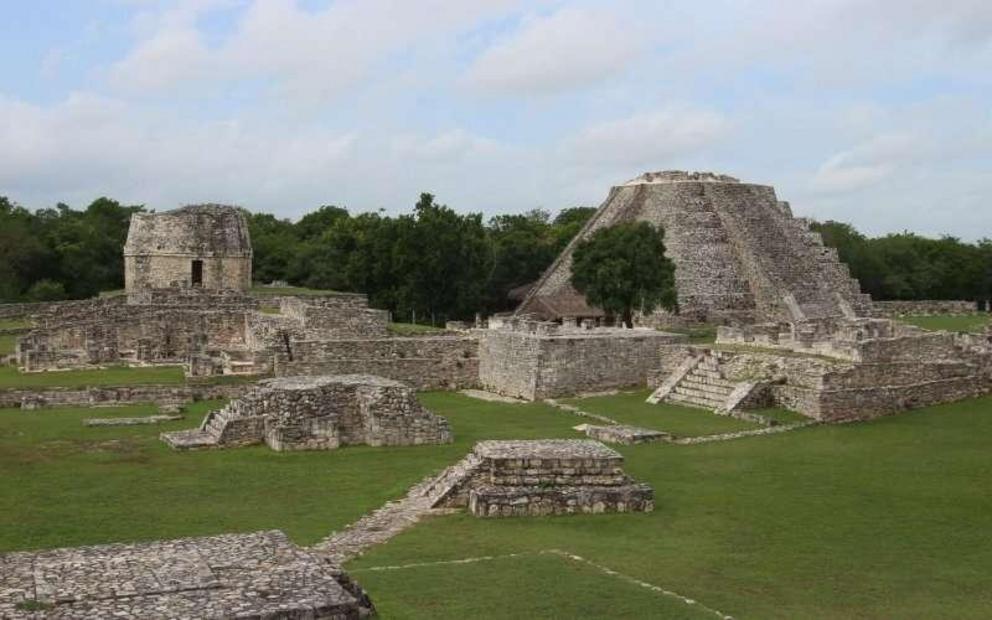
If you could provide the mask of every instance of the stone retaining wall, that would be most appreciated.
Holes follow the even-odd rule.
[[[460,389],[476,387],[479,381],[479,339],[471,336],[439,336],[431,337],[382,338],[292,342],[291,353],[280,351],[276,357],[275,374],[279,376],[368,373],[404,382],[418,389]]]
[[[249,383],[236,385],[134,386],[71,388],[55,388],[40,390],[12,389],[0,390],[0,408],[31,408],[67,406],[108,406],[139,403],[152,403],[162,405],[171,405],[203,400],[228,399],[238,397],[252,387]]]
[[[622,329],[566,330],[553,333],[534,332],[510,327],[480,331],[481,339],[479,350],[479,381],[484,389],[504,395],[533,400],[645,385],[656,376],[671,370],[678,357],[670,348],[686,341],[686,336],[645,329],[626,330]]]
[[[975,301],[959,300],[890,300],[888,301],[873,301],[873,315],[878,317],[893,318],[910,315],[966,315],[978,312],[978,305]]]

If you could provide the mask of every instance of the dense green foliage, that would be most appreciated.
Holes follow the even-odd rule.
[[[82,211],[76,211],[61,203],[53,209],[42,209],[33,213],[0,196],[0,301],[47,301],[60,299],[89,297],[103,290],[123,288],[123,248],[131,214],[143,208],[139,206],[125,206],[106,198],[99,198]]]
[[[392,216],[379,212],[353,214],[337,206],[322,206],[294,223],[267,213],[247,214],[254,248],[254,277],[259,283],[282,279],[297,287],[367,293],[373,306],[390,310],[398,321],[442,324],[447,319],[471,319],[476,312],[489,313],[511,309],[520,299],[508,299],[508,293],[536,280],[596,210],[588,207],[566,208],[553,218],[544,210],[492,217],[486,222],[479,213],[460,214],[424,193],[410,213]],[[0,302],[39,301],[86,297],[123,287],[122,248],[131,214],[144,209],[101,197],[80,211],[63,204],[32,212],[0,196]],[[869,239],[847,224],[829,222],[814,225],[876,299],[992,299],[992,240],[970,244],[951,237],[932,239],[906,233]]]
[[[633,312],[649,313],[659,306],[672,311],[676,305],[676,294],[673,263],[665,256],[664,231],[646,222],[631,222],[600,229],[577,245],[573,255],[571,282],[576,289],[585,295],[590,305],[600,308],[610,317],[619,317],[627,327],[632,327]]]
[[[656,444],[621,446],[627,473],[654,486],[657,502],[653,513],[515,519],[479,520],[462,513],[428,519],[346,565],[387,617],[437,618],[578,616],[602,618],[696,617],[697,606],[680,607],[671,599],[570,559],[540,552],[555,548],[685,596],[737,618],[982,618],[992,605],[989,476],[987,438],[992,429],[992,399],[986,398],[908,412],[862,424],[823,426],[778,435],[691,446]],[[197,403],[183,421],[157,426],[84,428],[81,418],[152,413],[151,406],[102,409],[0,410],[0,515],[0,551],[29,549],[279,528],[300,544],[311,544],[403,492],[428,474],[456,461],[480,438],[577,437],[571,427],[581,420],[542,404],[519,405],[478,401],[456,393],[424,393],[423,404],[449,418],[456,438],[452,445],[402,448],[355,447],[325,452],[274,452],[263,447],[175,453],[157,439],[160,431],[194,426],[211,403]],[[428,565],[432,562],[518,553],[518,557],[475,563]],[[422,564],[399,570],[370,570],[381,566]],[[624,405],[600,400],[605,412]],[[713,415],[701,410],[693,413],[707,422]],[[659,420],[668,419],[668,412],[659,405]]]
[[[986,300],[992,298],[992,240],[984,239],[972,245],[950,236],[933,239],[907,232],[874,238],[870,238],[856,231],[850,224],[829,221],[812,225],[821,234],[826,245],[837,248],[841,260],[850,266],[852,274],[860,281],[863,291],[880,300],[958,299],[967,300]]]

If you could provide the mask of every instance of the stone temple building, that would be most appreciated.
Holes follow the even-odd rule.
[[[132,215],[128,236],[124,248],[126,289],[130,292],[143,289],[190,288],[247,290],[251,287],[252,250],[247,223],[243,213],[235,207],[212,204],[188,206],[161,213],[136,213]]]
[[[598,318],[603,312],[593,307],[570,285],[572,254],[577,244],[602,228],[629,221],[646,221],[664,228],[667,253],[675,264],[680,317],[659,317],[661,325],[675,321],[742,324],[771,321],[797,321],[869,315],[871,303],[832,248],[824,246],[818,234],[809,230],[809,221],[792,217],[788,203],[779,201],[772,186],[743,183],[732,177],[704,172],[667,171],[644,174],[612,189],[604,203],[527,294],[516,312],[550,320]]]

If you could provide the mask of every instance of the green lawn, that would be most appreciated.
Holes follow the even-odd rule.
[[[813,427],[785,434],[690,446],[655,444],[621,447],[629,474],[654,486],[657,506],[653,513],[494,520],[479,520],[461,513],[427,520],[348,565],[387,618],[547,617],[636,618],[707,617],[699,609],[628,581],[624,575],[683,595],[738,618],[986,618],[992,605],[992,493],[992,464],[987,447],[992,431],[992,397],[898,414],[869,423]],[[427,393],[421,401],[450,420],[457,438],[454,445],[404,448],[348,448],[335,451],[276,453],[262,447],[175,454],[156,439],[161,430],[194,426],[208,405],[199,402],[186,420],[158,427],[83,428],[83,417],[151,413],[151,406],[107,409],[0,410],[0,551],[278,528],[303,545],[314,542],[390,498],[400,497],[413,482],[461,457],[477,439],[490,438],[574,437],[575,417],[544,405],[492,403],[448,393]],[[372,568],[512,554],[521,557],[385,571]],[[586,564],[543,552],[552,548],[575,554],[620,573],[612,576]]]
[[[596,396],[579,399],[561,399],[561,402],[575,405],[585,411],[605,416],[625,424],[666,431],[677,436],[688,437],[760,428],[758,424],[742,421],[726,416],[720,416],[706,410],[680,406],[666,403],[650,404],[645,401],[651,393],[650,389],[605,396]]]
[[[12,334],[0,334],[0,355],[13,354],[16,349],[16,342],[19,336]]]
[[[715,616],[711,613],[617,577],[604,574],[596,568],[555,555],[532,554],[520,557],[500,558],[475,563],[433,566],[384,571],[357,571],[352,574],[364,587],[375,592],[389,592],[397,595],[373,599],[382,618],[478,618],[517,620],[521,618],[677,618],[714,620]],[[455,588],[464,594],[451,596]]]
[[[10,319],[0,319],[0,329],[20,329],[32,327],[32,322],[25,318],[14,318]]]
[[[294,286],[284,287],[271,287],[259,285],[255,285],[249,291],[255,295],[270,295],[274,296],[289,295],[324,295],[337,293],[338,291],[315,289]]]
[[[445,331],[443,328],[420,324],[404,323],[389,323],[387,327],[392,334],[402,336],[411,336],[437,334]]]
[[[991,314],[972,314],[970,315],[949,315],[927,316],[910,316],[902,317],[898,320],[929,330],[943,330],[959,332],[980,332],[990,323]]]
[[[664,328],[660,330],[672,333],[684,334],[688,336],[690,344],[710,344],[716,342],[717,330],[717,326],[711,325],[701,325],[701,326],[689,328]]]
[[[148,384],[182,384],[185,380],[182,367],[176,366],[135,367],[114,366],[102,369],[20,373],[15,366],[0,367],[0,389],[11,388],[78,387]]]

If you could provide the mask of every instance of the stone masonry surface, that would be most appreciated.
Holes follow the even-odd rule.
[[[115,544],[0,555],[0,618],[30,618],[127,619],[142,620],[180,618],[300,619],[304,618],[357,619],[364,614],[358,599],[338,582],[342,575],[315,556],[297,547],[280,530],[129,544]]]
[[[333,449],[343,445],[365,444],[375,446],[419,445],[449,443],[452,437],[447,421],[424,408],[417,400],[413,389],[399,382],[370,375],[339,375],[286,377],[264,380],[240,398],[228,403],[224,408],[207,413],[199,429],[163,433],[162,438],[176,449],[240,446],[264,442],[274,450]]]
[[[647,329],[616,329],[604,328],[588,329],[559,327],[552,324],[516,320],[504,323],[501,327],[477,331],[481,338],[479,349],[479,381],[483,389],[503,395],[532,400],[646,385],[650,378],[669,371],[667,349],[685,342],[686,336]]]
[[[252,249],[246,220],[242,212],[235,207],[220,205],[195,205],[161,213],[136,213],[132,216],[124,249],[125,267],[125,286],[128,291],[149,288],[179,288],[200,287],[210,289],[248,289],[251,285],[251,269]]]

